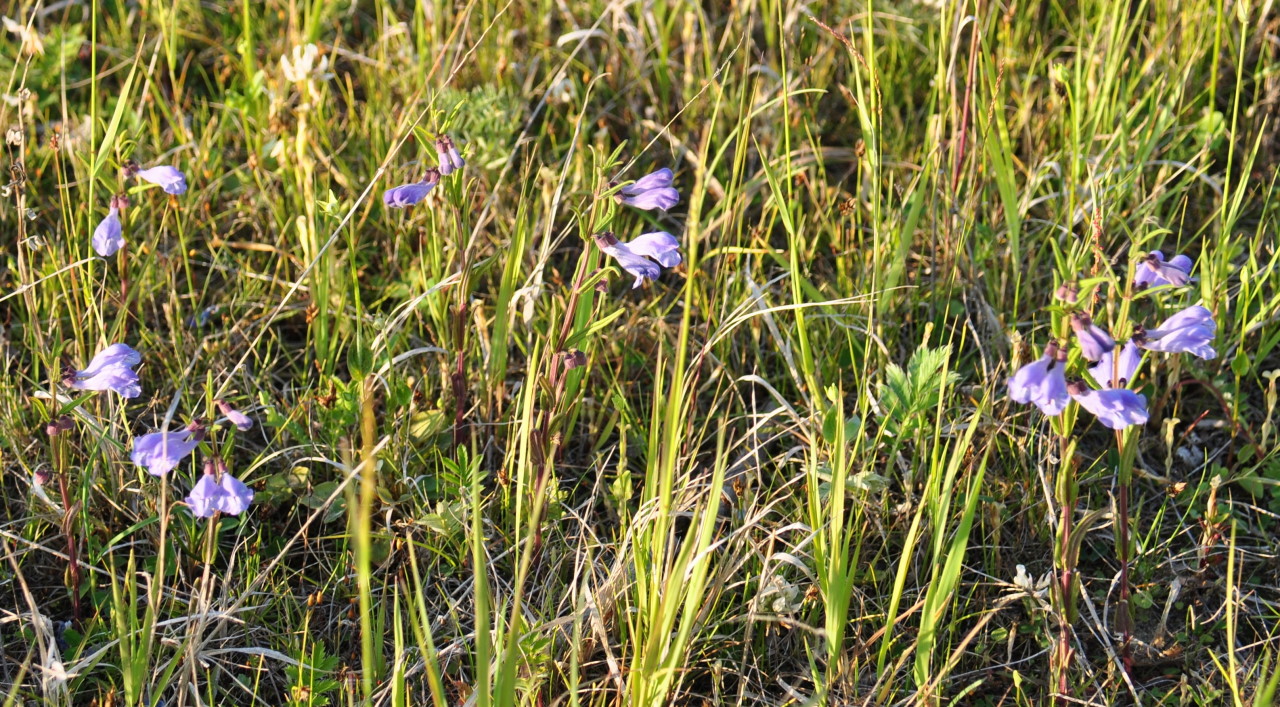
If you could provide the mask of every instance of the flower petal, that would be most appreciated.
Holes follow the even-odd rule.
[[[254,492],[243,483],[229,473],[223,472],[218,484],[222,492],[217,503],[217,508],[228,515],[238,515],[246,510],[254,497]]]
[[[1147,423],[1148,417],[1145,397],[1131,390],[1118,389],[1096,390],[1089,389],[1072,396],[1081,406],[1095,415],[1104,426],[1113,429],[1122,429],[1131,425]]]
[[[636,194],[648,190],[672,187],[674,175],[670,169],[664,167],[644,176],[622,189],[623,195]]]
[[[384,203],[390,208],[404,208],[417,203],[425,199],[437,182],[419,182],[392,187],[384,192]]]
[[[152,475],[161,476],[175,468],[183,459],[198,447],[199,441],[188,429],[177,432],[156,432],[147,434],[135,439],[131,459],[135,464],[145,467]]]
[[[649,190],[633,195],[623,195],[621,202],[641,210],[651,210],[655,209],[668,210],[679,202],[679,194],[674,188],[659,188]]]
[[[108,257],[116,253],[125,243],[122,233],[122,225],[120,220],[118,209],[112,208],[107,215],[97,226],[92,237],[92,245],[95,251],[102,257]]]
[[[184,173],[172,166],[162,165],[135,172],[135,176],[140,179],[158,185],[167,193],[175,195],[181,195],[187,190],[187,186]]]
[[[214,514],[216,501],[225,493],[212,474],[203,474],[185,500],[194,516],[198,518],[209,518]]]
[[[1125,387],[1128,382],[1132,381],[1141,362],[1143,354],[1135,342],[1131,338],[1120,351],[1118,377],[1119,387]],[[1105,353],[1095,365],[1088,368],[1089,375],[1103,388],[1117,387],[1112,385],[1112,377],[1117,373],[1114,368],[1114,351]]]
[[[672,234],[665,232],[654,232],[641,235],[626,244],[627,248],[634,254],[651,258],[657,261],[665,268],[675,267],[683,261],[679,251],[679,242]]]

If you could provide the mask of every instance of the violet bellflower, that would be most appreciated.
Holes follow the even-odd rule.
[[[385,205],[392,208],[405,208],[421,201],[426,197],[439,181],[441,176],[441,171],[434,168],[429,168],[425,170],[423,178],[420,182],[405,184],[386,190],[383,197]]]
[[[198,421],[194,421],[181,431],[163,431],[150,433],[135,439],[130,459],[136,464],[145,467],[153,476],[162,476],[177,466],[183,459],[197,448],[204,435],[204,426]]]
[[[1190,274],[1193,264],[1190,258],[1185,255],[1178,255],[1166,262],[1163,253],[1159,251],[1152,251],[1139,262],[1133,283],[1140,289],[1165,285],[1183,286],[1190,281]]]
[[[249,431],[254,425],[253,420],[243,413],[234,408],[224,400],[219,399],[214,402],[226,418],[241,431]]]
[[[1102,356],[1115,348],[1115,342],[1107,332],[1093,323],[1089,315],[1081,311],[1077,311],[1071,315],[1070,323],[1076,334],[1084,358],[1092,363],[1100,360]]]
[[[182,195],[187,189],[185,174],[171,165],[161,165],[142,170],[136,161],[131,160],[125,165],[125,177],[134,177],[161,187],[164,192],[173,195]]]
[[[1216,334],[1216,323],[1211,312],[1203,306],[1193,305],[1171,316],[1156,329],[1144,330],[1139,326],[1134,338],[1138,345],[1147,350],[1168,353],[1189,353],[1206,360],[1216,358],[1216,352],[1211,343]]]
[[[663,267],[670,268],[677,266],[682,262],[677,239],[671,234],[666,232],[657,232],[644,234],[626,243],[620,242],[612,232],[606,231],[593,235],[595,242],[601,250],[615,259],[623,269],[636,278],[633,289],[640,287],[647,280],[657,280]]]
[[[439,165],[439,171],[441,175],[447,175],[456,170],[460,170],[465,166],[465,162],[462,158],[456,146],[448,135],[442,135],[435,143]]]
[[[63,382],[67,387],[79,390],[101,391],[110,390],[125,398],[134,398],[141,394],[139,378],[133,367],[141,362],[141,354],[122,342],[107,347],[94,356],[86,369],[76,370],[68,366],[63,375]]]
[[[1076,379],[1067,384],[1068,391],[1072,398],[1084,408],[1096,416],[1103,425],[1115,431],[1136,424],[1145,424],[1148,419],[1145,397],[1131,390],[1123,388],[1092,389],[1082,380]]]
[[[114,254],[125,245],[121,220],[119,215],[121,209],[126,208],[128,204],[127,198],[122,194],[111,197],[108,214],[97,226],[92,237],[92,245],[95,251],[102,257],[109,257]]]
[[[638,179],[632,184],[624,186],[615,194],[615,198],[619,203],[628,205],[641,210],[650,210],[657,209],[668,210],[679,202],[679,192],[672,187],[673,173],[669,168],[662,168]]]
[[[1114,351],[1104,354],[1098,363],[1088,368],[1089,374],[1099,386],[1106,388],[1115,387],[1124,388],[1133,378],[1142,361],[1143,354],[1134,340],[1130,339],[1120,350],[1117,370]],[[1116,386],[1112,384],[1113,376],[1116,380]]]
[[[1008,382],[1009,395],[1015,401],[1021,403],[1033,403],[1047,416],[1057,416],[1063,411],[1069,401],[1064,370],[1067,357],[1066,349],[1059,347],[1056,341],[1051,340],[1045,347],[1042,357],[1020,368]]]
[[[221,461],[205,460],[204,473],[185,500],[196,518],[210,518],[218,511],[228,515],[238,515],[246,510],[254,497],[254,492],[242,482],[230,474]]]

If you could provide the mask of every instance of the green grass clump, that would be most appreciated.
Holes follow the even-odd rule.
[[[1280,314],[1275,178],[1280,159],[1280,15],[1271,4],[1217,0],[1067,2],[503,2],[15,2],[0,44],[0,125],[7,133],[0,219],[0,691],[4,704],[260,705],[1077,704],[1269,705],[1280,681],[1280,443],[1275,422]],[[1091,298],[1095,286],[1151,249],[1193,256],[1196,278],[1177,299],[1206,305],[1219,321],[1215,360],[1153,356],[1140,383],[1153,415],[1115,454],[1115,438],[1083,414],[1065,441],[1035,409],[1009,402],[1005,381],[1049,340],[1054,290],[1075,279],[1099,322],[1167,316],[1155,298]],[[197,418],[216,421],[221,398],[257,421],[247,432],[220,422],[195,454],[160,479],[129,462],[135,437]],[[683,263],[640,289],[591,239],[605,229],[623,239],[665,230],[679,238]],[[142,397],[69,390],[61,375],[115,341],[140,350]],[[214,456],[256,491],[247,513],[196,520],[182,502]],[[469,162],[412,209],[386,209],[380,194],[436,165],[433,139],[450,134]],[[610,186],[670,166],[682,199],[669,213],[619,206]],[[122,254],[97,258],[89,239],[115,193],[128,193]],[[127,160],[182,168],[190,189],[177,197],[120,176]],[[1127,513],[1131,640],[1121,645],[1117,523]],[[1052,579],[1067,559],[1078,574],[1065,602]],[[1120,467],[1134,470],[1125,513],[1115,511]],[[72,429],[50,436],[45,425],[65,415]]]

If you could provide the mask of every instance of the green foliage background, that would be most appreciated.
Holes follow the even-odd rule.
[[[1277,203],[1280,14],[1271,3],[1229,1],[913,2],[439,0],[12,2],[0,51],[6,180],[0,208],[0,692],[7,704],[187,705],[1048,704],[1056,615],[1042,578],[1053,569],[1057,470],[1076,469],[1080,586],[1068,696],[1082,704],[1269,704],[1276,684],[1277,580]],[[1128,672],[1116,654],[1115,458],[1108,433],[1081,417],[1069,460],[1042,416],[1007,399],[1004,381],[1051,337],[1051,295],[1063,280],[1081,278],[1096,319],[1124,337],[1123,311],[1152,325],[1169,312],[1155,297],[1131,302],[1100,285],[1125,280],[1136,257],[1155,248],[1192,255],[1198,277],[1179,297],[1215,311],[1218,359],[1157,358],[1143,376],[1153,420],[1139,432],[1131,505],[1135,638]],[[133,436],[216,413],[220,396],[258,421],[248,433],[220,424],[200,453],[162,480],[128,462]],[[607,228],[624,240],[654,229],[677,234],[685,262],[641,290],[594,247],[590,234]],[[72,396],[60,372],[120,340],[143,352],[143,397]],[[198,522],[181,504],[207,458],[216,454],[258,494],[247,514]],[[435,164],[434,136],[452,134],[469,163],[414,209],[387,210],[379,195]],[[664,166],[672,167],[683,199],[670,213],[629,211],[611,199],[608,186]],[[128,158],[182,168],[191,190],[175,199],[120,178]],[[116,192],[129,192],[123,255],[97,259],[89,237]],[[76,429],[50,439],[45,423],[66,413]],[[585,352],[586,366],[566,367],[570,350]]]

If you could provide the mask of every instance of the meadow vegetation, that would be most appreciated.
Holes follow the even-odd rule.
[[[0,224],[0,700],[2,705],[1047,705],[1270,705],[1280,679],[1280,443],[1274,420],[1280,372],[1276,168],[1280,161],[1280,13],[1270,0],[889,1],[681,0],[264,0],[11,0],[0,41],[0,126],[6,133]],[[1150,352],[1132,388],[1144,396],[1143,422],[1114,433],[1085,413],[1050,418],[1009,398],[1008,381],[1085,309],[1118,340],[1189,305],[1203,305],[1217,323],[1211,359]],[[624,245],[646,232],[672,233],[681,262],[637,283],[604,231]],[[120,342],[139,352],[133,397],[82,388],[94,354]],[[382,195],[440,167],[434,142],[449,135],[466,163],[400,209]],[[1153,249],[1195,262],[1187,283],[1140,292],[1130,283]],[[628,183],[667,167],[680,201],[666,210],[623,203]],[[247,508],[212,503],[203,474],[240,479],[254,494]],[[155,431],[174,430],[194,449],[158,475]],[[102,258],[94,232],[116,206],[123,247]],[[138,174],[131,161],[185,174]]]

